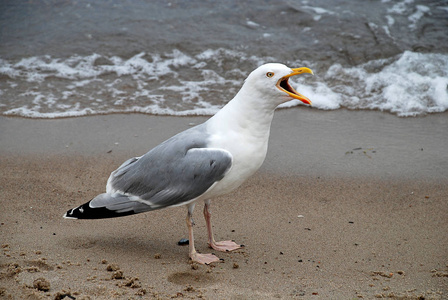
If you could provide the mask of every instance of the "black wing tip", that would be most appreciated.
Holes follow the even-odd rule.
[[[89,205],[90,201],[76,208],[70,209],[62,216],[66,219],[98,219],[113,218],[131,215],[136,213],[133,210],[124,212],[118,212],[108,209],[104,207],[95,208],[91,208]]]

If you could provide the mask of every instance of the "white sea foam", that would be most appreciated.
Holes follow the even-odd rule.
[[[328,10],[320,7],[304,6],[302,6],[303,9],[307,9],[313,11],[317,14],[334,14],[334,12]]]
[[[409,30],[416,30],[421,19],[426,15],[431,13],[430,7],[423,5],[418,5],[414,3],[414,0],[405,0],[398,2],[393,5],[387,9],[387,13],[398,16],[402,16],[407,17]],[[394,18],[390,15],[385,15],[389,26],[394,26],[395,22]],[[441,6],[437,8],[442,8]]]
[[[395,22],[395,20],[392,16],[388,15],[385,16],[387,20],[388,26],[393,26]]]
[[[391,8],[388,8],[388,12],[400,15],[407,13],[405,12],[409,9],[408,7],[415,1],[413,0],[404,0],[394,4]]]
[[[417,24],[422,17],[427,13],[430,12],[430,8],[427,6],[421,5],[417,5],[416,7],[416,11],[411,15],[408,17],[409,23],[410,21],[409,28],[414,29],[418,28],[417,27]]]
[[[260,24],[259,24],[248,19],[246,20],[246,24],[249,28],[253,29],[257,29],[256,28],[260,27]]]
[[[315,21],[319,21],[322,17],[322,15],[326,14],[330,15],[334,15],[335,13],[326,9],[320,7],[306,6],[300,6],[300,10],[306,11],[307,12],[313,16],[313,20]]]
[[[210,49],[194,55],[188,55],[178,50],[165,53],[140,53],[129,58],[94,54],[82,57],[74,56],[64,59],[47,56],[24,58],[17,62],[0,60],[0,75],[4,76],[0,84],[0,112],[4,115],[16,115],[34,118],[70,117],[104,113],[127,112],[137,112],[166,115],[210,115],[215,113],[236,94],[248,73],[262,63],[276,61],[271,57],[259,57],[228,49]],[[336,64],[315,76],[296,76],[291,81],[298,91],[311,99],[315,108],[329,110],[342,108],[357,109],[374,109],[391,112],[401,116],[412,116],[448,110],[448,55],[406,52],[397,57],[369,62],[360,66],[346,67]],[[321,68],[316,62],[314,65],[297,61],[290,66],[308,66],[316,70]],[[292,101],[283,106],[289,107],[297,105],[299,101]]]
[[[220,68],[241,62],[255,66],[265,59],[247,55],[241,52],[225,49],[205,50],[193,57],[178,50],[161,54],[140,53],[127,59],[115,56],[109,57],[93,54],[85,57],[73,56],[66,59],[54,58],[47,56],[25,58],[15,63],[0,60],[0,74],[8,77],[7,84],[0,86],[2,107],[1,114],[46,118],[76,116],[87,114],[121,112],[140,112],[156,114],[182,115],[197,114],[214,114],[235,93],[245,76],[245,71],[235,68],[222,72]],[[216,91],[213,98],[206,99],[210,91]]]
[[[353,109],[375,109],[392,112],[400,116],[415,116],[427,113],[442,112],[448,110],[448,55],[438,54],[427,54],[406,52],[396,58],[377,60],[355,67],[344,68],[337,63],[328,69],[327,73],[320,77],[314,82],[307,80],[305,85],[303,78],[296,88],[311,99],[314,106],[320,109],[336,109],[342,107]]]

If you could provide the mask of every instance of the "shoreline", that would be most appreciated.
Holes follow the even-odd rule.
[[[443,299],[448,296],[448,217],[448,165],[446,130],[448,123],[447,113],[417,118],[399,118],[386,113],[359,111],[322,111],[303,109],[277,110],[273,123],[268,155],[262,168],[235,192],[212,201],[213,223],[217,239],[232,239],[245,245],[244,249],[229,253],[216,253],[224,262],[211,267],[189,265],[187,248],[175,244],[187,235],[185,223],[186,208],[174,208],[115,219],[87,221],[62,219],[64,212],[104,191],[108,175],[127,158],[140,155],[180,131],[202,122],[209,117],[173,117],[126,114],[51,120],[37,120],[0,117],[0,182],[2,187],[0,279],[0,297],[50,299],[64,294],[81,299],[138,299],[142,298],[267,299],[346,299],[350,298]],[[198,202],[195,212],[197,246],[199,251],[207,253],[205,225],[201,211],[203,206]],[[50,282],[50,289],[44,292],[32,286],[37,277]]]

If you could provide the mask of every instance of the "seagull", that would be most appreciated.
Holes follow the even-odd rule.
[[[160,144],[142,156],[132,158],[124,162],[119,168],[112,172],[107,182],[106,191],[84,204],[69,210],[64,214],[64,218],[73,219],[97,219],[118,217],[171,207],[186,206],[188,211],[186,220],[189,237],[189,256],[192,261],[207,265],[221,260],[213,254],[202,254],[195,250],[193,230],[194,222],[192,217],[195,204],[203,200],[205,204],[203,212],[208,233],[208,246],[214,250],[226,252],[238,249],[243,246],[231,241],[215,241],[212,230],[210,207],[211,199],[229,193],[237,188],[260,168],[266,156],[271,124],[277,105],[296,99],[307,105],[312,105],[310,100],[296,91],[289,83],[289,77],[305,73],[314,74],[308,67],[290,68],[282,64],[271,63],[263,65],[252,71],[235,97],[206,122],[179,133]]]

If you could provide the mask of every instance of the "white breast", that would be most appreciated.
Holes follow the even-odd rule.
[[[231,168],[222,180],[217,183],[207,194],[208,197],[213,197],[225,194],[230,192],[237,188],[260,168],[264,161],[267,151],[269,135],[269,129],[262,134],[260,133],[255,134],[251,131],[241,129],[237,131],[232,129],[227,128],[226,130],[217,130],[211,136],[208,142],[208,147],[224,149],[230,152],[233,159]]]

